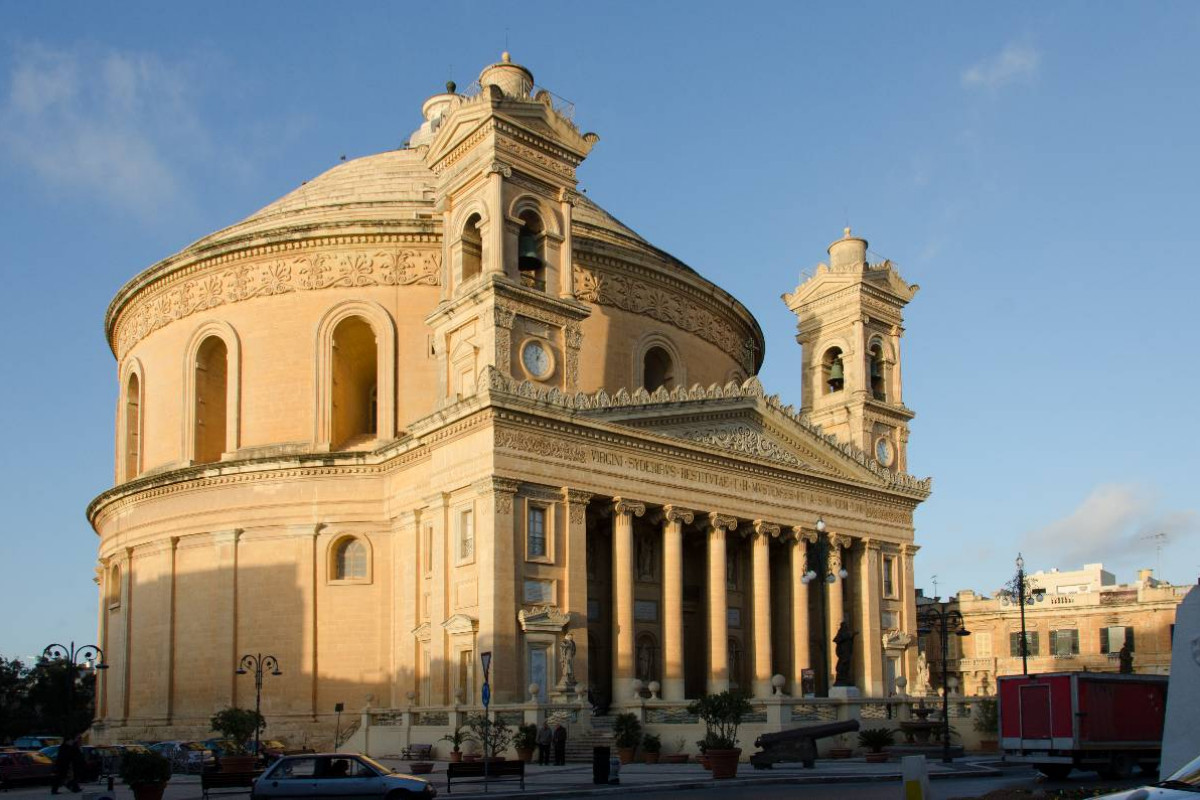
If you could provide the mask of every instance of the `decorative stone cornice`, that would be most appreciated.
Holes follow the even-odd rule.
[[[570,615],[562,612],[558,608],[551,606],[542,606],[529,609],[522,609],[517,615],[522,631],[527,632],[561,633],[570,622]]]
[[[647,506],[643,503],[619,497],[613,498],[613,509],[616,514],[632,514],[638,517],[643,517]]]
[[[479,624],[478,620],[461,613],[457,613],[447,619],[441,626],[450,635],[472,634],[478,631]]]

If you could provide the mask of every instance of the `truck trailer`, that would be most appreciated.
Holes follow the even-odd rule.
[[[1001,676],[997,682],[1001,748],[1006,762],[1031,764],[1049,778],[1064,779],[1074,768],[1097,771],[1107,779],[1127,777],[1137,765],[1147,774],[1156,774],[1161,754],[1168,676],[1080,672],[1029,675]]]

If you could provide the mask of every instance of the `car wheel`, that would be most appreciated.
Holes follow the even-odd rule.
[[[1072,765],[1062,764],[1037,764],[1036,769],[1051,780],[1059,781],[1064,780],[1068,777],[1072,769]]]
[[[410,800],[413,796],[413,794],[407,790],[403,789],[394,789],[386,795],[386,800]]]

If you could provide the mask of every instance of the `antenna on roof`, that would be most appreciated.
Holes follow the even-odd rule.
[[[1155,541],[1156,557],[1156,571],[1160,580],[1162,579],[1161,566],[1161,552],[1164,545],[1168,538],[1168,534],[1164,532],[1158,532],[1140,537],[1144,540],[1152,539]]]

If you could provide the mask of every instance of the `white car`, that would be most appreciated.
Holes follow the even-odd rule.
[[[426,800],[437,795],[436,789],[430,782],[417,777],[395,772],[363,755],[338,753],[283,756],[255,780],[251,795],[252,800],[283,798],[307,799],[320,797],[329,798],[360,797],[384,800]]]
[[[1163,781],[1152,785],[1105,795],[1096,800],[1195,800],[1200,797],[1200,757],[1197,757]]]

